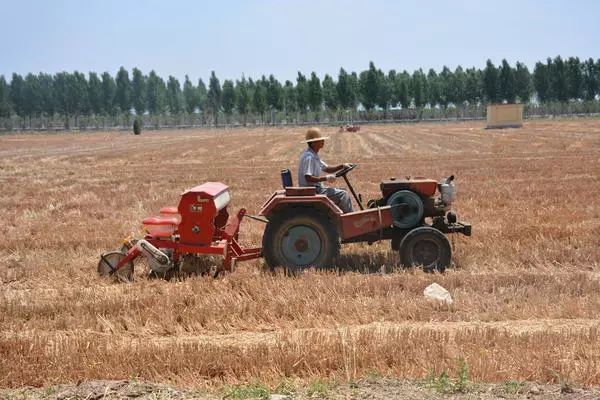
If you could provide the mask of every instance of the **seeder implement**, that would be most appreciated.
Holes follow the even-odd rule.
[[[183,193],[178,207],[169,207],[161,209],[162,215],[146,218],[142,222],[147,233],[142,240],[127,240],[121,251],[113,252],[102,255],[97,270],[102,276],[115,275],[119,280],[128,281],[133,280],[133,261],[142,256],[147,260],[152,276],[169,278],[181,271],[199,271],[207,274],[202,258],[203,255],[221,256],[224,262],[216,268],[215,275],[223,271],[232,271],[237,261],[254,259],[261,257],[261,248],[244,248],[237,242],[241,221],[246,213],[246,209],[240,209],[237,214],[229,216],[227,208],[230,200],[229,188],[221,183],[209,182],[190,189]]]

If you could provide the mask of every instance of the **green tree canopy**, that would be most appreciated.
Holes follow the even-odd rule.
[[[305,76],[301,73],[299,71],[297,76],[296,91],[296,98],[299,111],[303,113],[306,113],[309,102],[308,97],[309,97],[308,92],[308,83]]]
[[[250,107],[250,94],[248,89],[248,85],[245,77],[242,77],[242,79],[236,82],[235,90],[236,102],[236,107],[239,113],[244,116],[244,126],[247,120],[247,115],[249,111]]]
[[[345,110],[354,109],[356,105],[356,100],[357,96],[356,89],[352,83],[352,79],[344,69],[341,67],[338,76],[338,81],[336,86],[337,96],[339,103],[340,107]]]
[[[443,89],[441,79],[438,75],[434,69],[429,69],[427,76],[427,80],[429,88],[427,102],[433,107],[437,105],[441,106],[445,105],[446,100],[442,93]]]
[[[550,80],[548,66],[540,62],[537,62],[534,69],[533,78],[533,82],[535,90],[537,94],[538,100],[542,103],[546,103],[552,99],[551,94]]]
[[[156,74],[156,73],[153,69],[149,74],[147,80],[147,109],[151,115],[156,115],[163,114],[166,110],[167,103],[166,86],[164,80]]]
[[[102,114],[102,83],[96,72],[89,72],[88,77],[88,95],[90,110],[93,114],[98,115]]]
[[[75,70],[74,75],[78,99],[76,105],[76,116],[80,114],[85,115],[89,115],[91,111],[90,108],[88,83],[84,73],[81,73]]]
[[[255,82],[251,78],[224,82],[222,87],[213,70],[207,87],[201,79],[195,87],[187,75],[182,88],[177,79],[169,75],[167,82],[153,72],[153,82],[137,68],[133,68],[131,80],[124,66],[113,76],[106,72],[101,76],[93,71],[85,75],[76,71],[54,74],[13,74],[10,83],[0,81],[0,116],[7,117],[7,113],[14,113],[24,119],[28,117],[60,115],[64,117],[67,126],[69,118],[92,114],[117,116],[120,111],[128,115],[133,108],[138,115],[149,111],[153,116],[167,112],[177,114],[184,111],[192,115],[198,108],[203,119],[212,114],[217,125],[219,115],[223,110],[229,117],[236,110],[247,119],[247,113],[254,112],[262,117],[270,110],[273,119],[278,111],[284,111],[286,119],[289,113],[299,111],[305,115],[308,109],[318,114],[325,106],[328,110],[355,110],[358,104],[369,110],[401,106],[405,109],[412,106],[419,108],[429,105],[435,107],[477,105],[483,102],[529,102],[534,92],[540,102],[585,100],[594,101],[600,92],[600,60],[590,59],[580,61],[578,57],[562,58],[558,56],[537,63],[532,73],[519,61],[514,68],[505,60],[497,67],[488,59],[484,69],[472,67],[465,70],[459,65],[452,71],[445,65],[439,73],[430,68],[426,76],[420,68],[411,75],[405,71],[398,73],[393,69],[386,72],[376,68],[373,62],[369,62],[369,68],[358,75],[340,68],[337,78],[326,74],[322,79],[313,71],[308,78],[299,71],[295,81],[287,81],[282,85],[272,74]]]
[[[287,117],[288,113],[295,112],[298,110],[297,99],[296,94],[296,90],[292,82],[288,80],[286,80],[283,90],[283,97],[284,109]]]
[[[181,89],[180,82],[174,76],[169,76],[167,83],[167,102],[170,113],[176,115],[181,113],[184,109],[183,104],[183,94]]]
[[[442,70],[438,76],[438,78],[440,89],[440,105],[446,107],[453,101],[452,96],[452,86],[453,74],[451,70],[447,66],[443,66]],[[431,86],[428,80],[429,89]],[[430,88],[429,92],[432,90]]]
[[[37,76],[29,72],[24,79],[22,97],[23,95],[23,111],[25,115],[32,116],[36,116],[40,114],[42,110],[42,101],[39,81]]]
[[[69,126],[68,118],[73,112],[74,107],[73,102],[73,98],[70,94],[70,86],[72,86],[72,75],[68,73],[63,71],[55,74],[54,79],[55,97],[56,101],[57,111],[66,117],[65,122],[65,127],[68,128]]]
[[[224,113],[229,116],[232,114],[236,104],[236,95],[234,86],[233,81],[229,80],[224,80],[222,90],[222,104]]]
[[[428,96],[427,78],[421,69],[414,71],[411,80],[411,90],[413,97],[414,105],[419,108],[424,106],[427,102]]]
[[[449,99],[455,106],[462,105],[467,101],[466,92],[466,74],[462,67],[458,65],[455,70],[452,74],[450,82]]]
[[[131,84],[132,100],[133,107],[137,115],[142,115],[147,109],[147,84],[147,78],[143,74],[137,67],[132,70],[132,80]]]
[[[65,118],[65,128],[70,129],[70,117],[75,116],[85,112],[87,97],[87,86],[83,84],[86,76],[76,71],[73,73],[61,72],[56,74],[54,78],[55,97],[56,101],[57,109]]]
[[[395,79],[395,70],[391,80],[386,76],[381,69],[377,69],[377,88],[378,90],[376,99],[376,103],[380,108],[384,110],[388,110],[393,96],[393,91],[392,80]]]
[[[358,105],[359,99],[359,80],[358,76],[356,72],[352,72],[352,73],[348,75],[348,82],[350,89],[350,90],[353,95],[351,98],[352,104],[351,103],[351,108],[355,110]]]
[[[206,104],[207,104],[207,108],[212,114],[215,122],[215,126],[218,126],[218,115],[221,109],[222,103],[222,93],[220,83],[214,71],[211,71],[211,76],[209,82],[209,87]]]
[[[520,62],[516,63],[515,75],[516,95],[521,103],[527,103],[530,99],[533,91],[532,84],[532,80],[531,75],[526,65]]]
[[[411,98],[409,88],[410,80],[410,76],[407,71],[403,71],[402,73],[397,75],[395,80],[394,87],[395,96],[398,102],[404,110],[410,106]]]
[[[197,100],[196,98],[197,103],[196,104],[200,111],[202,111],[206,110],[206,104],[208,96],[208,92],[206,86],[203,81],[202,79],[199,79],[197,87]]]
[[[20,74],[13,73],[10,86],[9,98],[12,104],[13,111],[20,117],[22,118],[26,116],[25,111],[26,110],[24,89],[25,83],[23,78]]]
[[[486,63],[486,67],[483,72],[483,90],[486,98],[488,102],[493,103],[499,103],[501,100],[500,92],[499,71],[492,62],[489,58]]]
[[[131,85],[128,72],[122,66],[120,68],[115,79],[116,87],[115,102],[121,112],[128,113],[130,112],[132,106],[131,99]]]
[[[566,65],[560,56],[557,56],[554,60],[548,59],[547,63],[549,72],[550,82],[553,100],[557,100],[562,102],[566,102],[569,97]]]
[[[395,107],[399,104],[399,100],[397,96],[396,87],[396,81],[398,80],[399,76],[395,69],[391,69],[393,70],[388,71],[387,77],[386,77],[390,92],[390,102],[389,104],[391,108]]]
[[[11,106],[9,96],[10,88],[4,76],[0,74],[0,117],[9,117],[11,113]]]
[[[283,88],[280,82],[271,74],[268,79],[266,97],[267,95],[267,103],[270,109],[280,111],[283,109]]]
[[[593,100],[596,94],[598,93],[600,85],[600,59],[597,67],[592,58],[590,58],[584,62],[583,67],[583,88],[584,96],[586,100]]]
[[[482,75],[481,71],[475,68],[470,68],[466,70],[465,87],[465,97],[469,104],[478,104],[482,99]]]
[[[252,98],[252,103],[253,109],[256,114],[260,115],[264,121],[264,115],[267,109],[266,81],[266,78],[263,76],[261,80],[257,81],[254,85],[254,88]]]
[[[505,100],[509,103],[515,103],[517,95],[516,85],[515,74],[512,68],[506,60],[507,59],[502,59],[502,65],[500,68],[499,78],[500,100]]]
[[[583,87],[583,71],[582,65],[578,57],[571,57],[566,61],[567,86],[568,98],[575,100],[584,98]]]
[[[49,74],[44,73],[40,73],[38,76],[40,95],[41,100],[42,104],[42,111],[45,115],[52,116],[55,112],[54,85],[53,76]]]
[[[116,114],[115,98],[116,92],[116,85],[114,80],[108,72],[104,72],[101,77],[102,79],[102,107],[103,113],[113,116]]]
[[[185,111],[189,114],[193,114],[197,106],[197,95],[196,90],[193,85],[188,76],[189,75],[185,75],[185,79],[183,87],[183,95],[184,105]]]
[[[339,105],[336,87],[336,83],[333,81],[332,77],[327,74],[324,77],[322,85],[323,100],[326,108],[331,111],[337,110]]]
[[[359,78],[360,96],[360,100],[364,108],[368,111],[372,110],[377,103],[379,91],[379,79],[378,72],[372,60],[369,64],[369,69],[360,73]]]
[[[311,78],[308,83],[308,100],[311,111],[316,112],[320,112],[322,108],[323,101],[323,97],[321,83],[318,77],[315,72],[311,72]]]

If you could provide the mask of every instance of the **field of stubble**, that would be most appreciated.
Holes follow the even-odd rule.
[[[240,264],[236,272],[218,279],[194,278],[178,282],[150,281],[139,277],[134,284],[114,284],[97,277],[95,271],[99,254],[117,247],[130,232],[139,233],[139,221],[165,205],[176,204],[183,189],[207,181],[223,181],[232,188],[232,209],[243,207],[253,214],[280,184],[279,171],[287,166],[296,171],[304,128],[281,128],[144,132],[139,138],[125,133],[43,134],[0,136],[0,387],[38,386],[94,379],[138,379],[192,387],[213,386],[257,380],[273,385],[287,377],[299,379],[332,378],[351,380],[371,373],[412,379],[447,371],[454,374],[460,359],[466,360],[472,380],[498,382],[511,379],[547,382],[568,381],[591,386],[600,383],[600,120],[528,121],[523,129],[485,131],[480,123],[466,123],[364,126],[359,133],[339,133],[333,128],[323,129],[331,138],[321,156],[330,163],[356,162],[361,165],[349,176],[365,199],[377,196],[379,180],[392,176],[424,176],[438,178],[453,173],[457,178],[458,197],[455,208],[460,218],[473,223],[473,237],[454,236],[454,266],[443,275],[396,269],[397,257],[386,243],[342,246],[341,272],[307,272],[296,278],[261,273],[262,260]],[[432,303],[423,298],[423,289],[434,281],[449,289],[455,301],[450,307]],[[260,245],[263,226],[259,222],[243,221],[242,240],[246,245]]]

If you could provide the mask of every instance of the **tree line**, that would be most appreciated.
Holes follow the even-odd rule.
[[[454,71],[445,66],[438,72],[430,68],[426,73],[421,69],[412,72],[391,70],[386,73],[370,62],[368,69],[357,73],[340,69],[336,78],[327,74],[321,79],[314,71],[309,75],[298,72],[295,81],[287,80],[282,83],[272,75],[255,79],[243,77],[234,81],[226,78],[222,83],[212,70],[207,86],[201,78],[194,84],[186,74],[183,86],[177,78],[170,76],[165,80],[152,70],[146,75],[136,67],[130,73],[122,66],[114,77],[109,73],[60,72],[53,75],[44,73],[21,75],[13,72],[10,82],[0,75],[0,118],[19,118],[23,126],[33,118],[62,118],[67,129],[82,116],[124,116],[128,124],[130,116],[196,115],[205,123],[246,123],[249,117],[260,119],[263,123],[275,114],[283,115],[284,119],[306,120],[309,112],[311,118],[318,121],[322,113],[335,113],[360,110],[385,116],[390,109],[455,108],[484,105],[490,103],[528,103],[533,100],[538,104],[557,102],[595,101],[600,93],[600,60],[589,59],[582,61],[575,56],[565,60],[559,56],[536,63],[532,74],[521,61],[512,66],[504,59],[497,67],[489,59],[483,69],[455,67]]]

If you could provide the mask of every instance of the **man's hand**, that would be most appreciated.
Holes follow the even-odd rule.
[[[327,182],[330,183],[331,183],[335,182],[336,178],[335,175],[329,174],[331,175],[326,175],[325,177]]]

